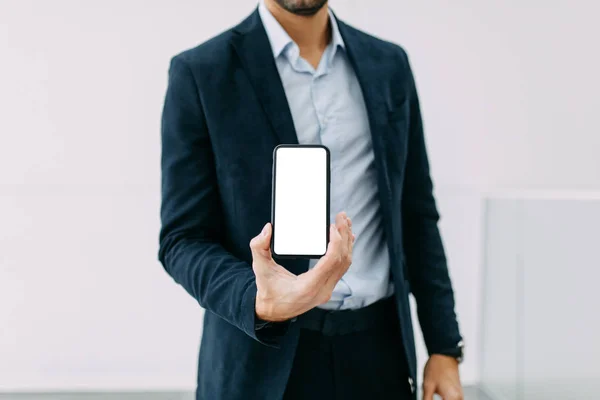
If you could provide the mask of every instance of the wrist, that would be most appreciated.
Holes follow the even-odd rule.
[[[255,306],[255,313],[257,318],[262,321],[269,322],[282,322],[288,319],[284,317],[280,316],[275,313],[272,301],[267,298],[263,296],[258,292],[256,297]]]
[[[464,343],[462,340],[454,347],[450,348],[439,351],[434,354],[438,355],[443,356],[454,359],[459,365],[463,360],[464,358]]]
[[[266,303],[265,301],[260,294],[261,293],[257,293],[255,301],[255,311],[256,317],[260,320],[265,321],[269,321],[269,314],[267,310]]]
[[[456,365],[458,367],[460,363],[459,361],[456,357],[444,354],[432,354],[429,359],[437,359],[442,360],[445,362],[449,362]]]

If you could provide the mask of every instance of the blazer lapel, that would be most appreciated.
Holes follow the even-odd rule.
[[[345,43],[348,57],[361,87],[368,115],[374,153],[378,175],[378,182],[383,211],[387,212],[387,206],[391,206],[391,187],[386,154],[386,142],[385,137],[388,127],[389,108],[385,100],[385,94],[389,89],[389,84],[385,78],[385,60],[378,55],[368,43],[351,28],[337,18],[340,31]]]
[[[238,55],[262,106],[280,143],[285,144],[299,144],[292,117],[282,83],[275,62],[268,37],[262,23],[257,9],[253,14],[234,29],[236,35],[233,39],[233,45]]]

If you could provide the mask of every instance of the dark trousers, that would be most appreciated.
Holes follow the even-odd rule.
[[[377,326],[358,332],[344,334],[328,335],[315,330],[301,329],[300,337],[293,365],[284,396],[284,400],[375,400],[384,399],[407,400],[412,399],[407,364],[402,345],[398,319],[396,315],[390,315],[387,324]]]

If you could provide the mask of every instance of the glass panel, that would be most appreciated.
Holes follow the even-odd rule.
[[[600,262],[598,256],[600,245],[600,201],[562,200],[531,200],[524,203],[524,292],[521,337],[523,353],[523,394],[525,399],[597,399],[600,394],[600,313]]]
[[[486,204],[485,251],[485,265],[483,277],[482,341],[481,379],[484,390],[494,398],[510,400],[517,399],[518,364],[517,355],[517,277],[519,269],[519,241],[515,233],[519,231],[518,210],[520,204],[513,200],[488,200]]]
[[[600,201],[586,200],[499,199],[488,201],[486,211],[486,245],[482,339],[482,386],[493,398],[509,400],[568,399],[586,400],[597,399],[600,392],[600,293],[600,263],[597,253],[600,246]]]

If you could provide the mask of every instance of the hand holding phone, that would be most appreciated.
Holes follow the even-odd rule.
[[[252,266],[256,277],[257,293],[255,306],[256,314],[260,319],[267,321],[284,321],[297,316],[329,300],[335,286],[351,265],[354,236],[351,229],[352,221],[343,212],[336,215],[335,224],[329,225],[329,241],[325,254],[312,269],[299,275],[293,274],[275,262],[272,256],[270,246],[273,231],[271,224],[267,223],[260,234],[251,240],[250,244],[253,260]]]

